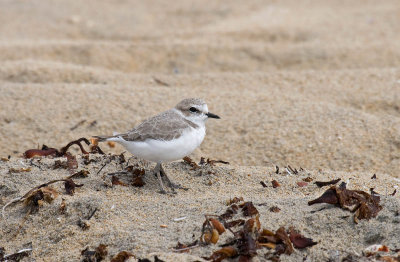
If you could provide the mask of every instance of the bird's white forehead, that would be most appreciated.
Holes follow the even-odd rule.
[[[207,104],[203,104],[199,107],[197,108],[199,109],[203,112],[208,113],[208,108]]]

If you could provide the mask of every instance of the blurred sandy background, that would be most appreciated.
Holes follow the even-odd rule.
[[[27,149],[44,144],[58,148],[75,138],[128,130],[147,117],[171,107],[183,98],[194,96],[205,98],[211,111],[222,116],[221,121],[209,121],[208,135],[196,156],[205,155],[226,160],[241,165],[287,165],[349,171],[384,172],[399,177],[400,152],[400,3],[395,1],[300,1],[198,1],[26,1],[3,0],[0,5],[0,155],[20,155]],[[124,150],[117,146],[116,151]]]

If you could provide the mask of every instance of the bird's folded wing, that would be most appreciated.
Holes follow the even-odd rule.
[[[124,140],[131,141],[143,141],[147,139],[151,139],[169,141],[176,138],[180,137],[184,130],[193,127],[194,129],[197,125],[187,120],[174,112],[167,111],[165,112],[146,120],[138,126],[126,133],[120,135]]]

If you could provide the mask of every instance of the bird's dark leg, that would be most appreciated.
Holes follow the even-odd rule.
[[[181,186],[181,185],[173,183],[168,177],[165,172],[165,171],[162,166],[162,164],[160,164],[160,170],[161,176],[162,174],[167,183],[170,188],[174,191],[174,189],[182,189],[187,190],[189,189]]]

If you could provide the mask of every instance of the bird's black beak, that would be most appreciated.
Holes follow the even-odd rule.
[[[220,119],[220,117],[219,116],[212,113],[208,112],[206,115],[210,118]]]

